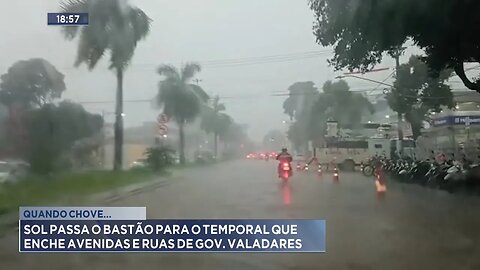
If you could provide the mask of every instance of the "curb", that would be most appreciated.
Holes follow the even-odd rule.
[[[125,198],[141,194],[141,193],[150,192],[154,191],[171,183],[171,181],[178,178],[178,176],[169,175],[165,177],[159,177],[159,179],[145,182],[147,183],[138,184],[134,184],[129,186],[121,187],[113,190],[95,194],[88,196],[87,200],[109,204],[116,202]],[[0,239],[8,233],[8,231],[13,231],[18,232],[18,212],[14,211],[0,216]]]

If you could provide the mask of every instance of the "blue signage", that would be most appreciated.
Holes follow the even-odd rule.
[[[443,126],[464,125],[462,126],[476,125],[480,125],[480,115],[475,115],[477,116],[449,116],[438,118],[433,120],[433,126],[438,127]]]

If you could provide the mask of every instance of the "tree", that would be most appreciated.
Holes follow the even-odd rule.
[[[233,122],[228,128],[224,134],[219,137],[225,142],[225,150],[223,157],[226,158],[230,158],[237,157],[244,154],[249,151],[253,151],[254,147],[254,143],[250,139],[247,134],[248,126],[243,124]]]
[[[50,104],[45,105],[40,108],[29,111],[26,117],[26,123],[29,141],[28,150],[29,148],[28,159],[34,171],[40,173],[47,173],[59,169],[65,169],[65,166],[69,165],[68,158],[61,159],[62,156],[69,156],[76,142],[82,139],[91,137],[99,133],[103,126],[103,118],[99,115],[88,113],[81,105],[69,102],[62,102],[58,105]]]
[[[314,26],[314,33],[319,44],[334,47],[334,56],[329,62],[338,70],[345,68],[350,70],[359,69],[365,72],[381,62],[384,52],[388,52],[400,47],[410,38],[416,46],[424,50],[426,56],[422,59],[428,65],[432,72],[433,77],[438,76],[442,70],[452,67],[468,89],[480,92],[480,78],[473,80],[469,79],[465,73],[464,63],[471,62],[479,62],[480,31],[477,26],[480,22],[477,12],[480,8],[480,2],[467,0],[446,0],[442,1],[430,0],[417,1],[413,0],[398,1],[394,0],[310,0],[310,8],[314,11],[316,19]]]
[[[64,81],[65,76],[56,69],[52,64],[45,60],[40,58],[33,58],[35,59],[24,60],[16,62],[8,69],[7,73],[0,76],[0,102],[9,108],[13,106],[18,106],[22,108],[27,108],[40,107],[45,104],[50,103],[54,100],[61,97],[66,88]]]
[[[429,67],[422,61],[420,56],[410,56],[408,63],[402,64],[398,69],[396,79],[394,86],[391,91],[387,94],[386,98],[391,109],[401,115],[405,114],[406,120],[411,122],[414,138],[418,137],[427,113],[431,111],[439,111],[442,105],[451,108],[454,106],[453,96],[450,86],[446,84],[453,71],[451,70],[442,70],[437,77],[431,77],[429,71]]]
[[[203,130],[208,133],[213,133],[214,140],[214,152],[215,158],[218,154],[218,141],[219,137],[224,135],[228,128],[232,123],[233,121],[231,117],[225,113],[222,112],[226,110],[224,103],[220,103],[220,99],[218,95],[213,99],[212,106],[203,106],[202,113],[201,122],[201,126]]]
[[[312,122],[311,113],[313,107],[319,95],[318,90],[313,82],[308,81],[306,82],[297,82],[293,84],[288,88],[289,96],[283,104],[284,111],[290,118],[295,121],[290,127],[290,129],[287,133],[289,138],[298,150],[302,145],[306,148],[308,148],[308,143],[313,136],[311,131],[310,124]],[[295,130],[292,128],[295,127]]]
[[[6,134],[7,128],[6,121],[8,118],[8,114],[6,109],[4,106],[0,105],[0,157],[1,159],[4,154],[5,150],[8,145],[7,136],[7,132]]]
[[[8,110],[8,119],[6,124],[7,130],[7,137],[13,150],[18,155],[23,155],[25,150],[25,140],[26,133],[23,118],[27,110],[40,107],[51,102],[61,97],[66,88],[64,80],[65,76],[56,69],[52,64],[45,60],[40,58],[18,61],[11,66],[6,73],[0,76],[0,103],[6,106]]]
[[[310,81],[306,82],[297,82],[292,85],[288,88],[289,96],[283,104],[285,114],[289,115],[291,119],[294,119],[298,121],[305,118],[309,115],[311,109],[315,101],[318,96],[318,90],[313,82]]]
[[[79,35],[79,44],[75,66],[85,63],[90,70],[93,70],[99,61],[108,50],[110,53],[110,69],[115,70],[117,82],[114,137],[115,137],[114,171],[122,168],[123,124],[123,80],[124,72],[132,58],[138,42],[146,37],[149,32],[151,20],[141,9],[129,5],[126,0],[104,0],[100,1],[92,0],[68,0],[61,4],[62,12],[69,13],[80,13],[84,12],[89,14],[89,26],[67,26],[63,28],[64,37],[68,40],[72,40]]]
[[[164,77],[159,86],[159,91],[157,97],[157,103],[159,106],[163,106],[163,112],[168,116],[174,119],[179,128],[179,149],[180,163],[185,164],[185,137],[184,128],[186,124],[196,119],[200,112],[202,104],[206,103],[209,98],[202,88],[197,85],[192,84],[191,81],[193,78],[201,69],[200,65],[194,63],[190,63],[183,66],[180,71],[176,68],[170,65],[161,65],[157,70],[158,74]]]
[[[318,99],[313,111],[314,115],[318,113],[324,115],[323,119],[328,120],[330,119],[338,122],[339,127],[352,129],[358,127],[361,123],[362,119],[365,114],[372,114],[374,111],[373,105],[364,95],[350,91],[350,88],[347,82],[343,80],[336,81],[338,82],[327,81],[323,86],[323,92]]]
[[[373,113],[374,109],[369,100],[361,94],[351,92],[349,87],[346,81],[341,80],[336,82],[328,81],[323,84],[323,92],[319,93],[310,83],[303,91],[293,86],[290,96],[284,103],[285,112],[296,120],[291,126],[288,132],[288,136],[298,150],[301,144],[303,144],[323,138],[326,133],[326,124],[328,120],[336,120],[341,128],[355,128],[360,124],[363,116],[367,113]]]
[[[290,126],[287,132],[287,136],[289,140],[293,145],[295,149],[295,151],[300,151],[301,147],[305,145],[305,143],[309,141],[308,140],[306,134],[305,127],[301,122],[295,121]]]

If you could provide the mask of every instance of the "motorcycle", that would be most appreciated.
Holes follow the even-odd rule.
[[[374,174],[374,168],[373,166],[369,164],[370,165],[365,166],[362,170],[363,175],[367,177],[373,176]]]
[[[470,193],[475,193],[479,195],[480,195],[480,164],[472,164],[468,166],[467,171],[465,175],[465,186],[466,190]]]
[[[445,185],[444,184],[444,179],[448,174],[448,169],[449,169],[454,165],[450,162],[452,161],[447,161],[447,162],[443,164],[439,164],[435,163],[431,169],[428,174],[427,186],[433,188],[440,188]]]
[[[283,161],[281,162],[280,162],[278,170],[279,176],[282,180],[287,181],[293,175],[292,168],[290,162]]]
[[[374,167],[375,161],[376,159],[372,157],[372,158],[369,159],[368,162],[364,165],[362,161],[361,167],[361,171],[364,176],[369,177],[373,176],[374,174]]]
[[[447,160],[442,160],[440,163],[430,159],[422,160],[416,160],[415,158],[389,159],[375,156],[370,159],[366,163],[361,165],[362,173],[366,176],[370,176],[375,173],[375,168],[380,165],[384,171],[390,178],[404,183],[417,184],[428,187],[437,189],[441,189],[452,193],[462,191],[472,194],[480,194],[480,163],[475,164],[464,157],[461,161],[455,160],[454,154],[450,154],[451,158]],[[477,158],[480,160],[480,156]]]
[[[428,178],[426,176],[429,171],[431,168],[431,164],[427,161],[415,161],[409,173],[410,177],[410,182],[419,184],[425,186]]]

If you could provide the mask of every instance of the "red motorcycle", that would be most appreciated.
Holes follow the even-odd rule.
[[[286,181],[293,175],[293,171],[291,165],[291,163],[286,161],[281,161],[278,168],[279,177],[283,180]]]

